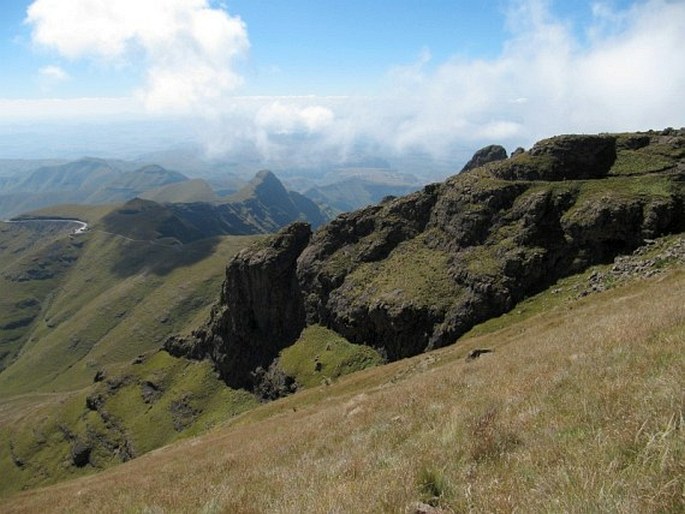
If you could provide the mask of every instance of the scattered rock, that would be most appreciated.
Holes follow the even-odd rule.
[[[71,451],[71,460],[73,465],[80,468],[85,466],[89,463],[92,447],[79,439],[76,439],[72,446]]]
[[[145,361],[146,356],[142,354],[137,356],[130,362],[134,365],[141,364]]]
[[[127,375],[117,376],[111,378],[106,381],[107,388],[109,393],[112,393],[116,391],[120,388],[126,385],[131,381],[131,377]]]
[[[253,383],[254,383],[253,392],[264,400],[272,400],[292,394],[297,391],[297,384],[294,379],[283,371],[278,364],[278,359],[275,359],[267,369],[258,366],[252,373]]]
[[[182,431],[193,423],[202,412],[191,405],[192,395],[189,393],[185,393],[182,397],[171,402],[169,409],[172,417],[172,422],[175,430],[179,432]]]
[[[578,297],[584,297],[590,294],[604,291],[615,285],[631,279],[646,279],[657,276],[663,273],[663,265],[668,262],[677,262],[685,265],[685,237],[680,237],[669,242],[662,242],[651,240],[646,240],[645,245],[638,247],[632,254],[615,257],[612,267],[607,271],[602,272],[595,270],[588,276],[587,286],[578,292]],[[651,257],[645,257],[649,253]]]
[[[94,376],[93,382],[95,383],[103,381],[106,377],[106,374],[105,370],[99,369],[101,370],[97,370]]]
[[[105,400],[103,395],[99,393],[94,393],[86,397],[86,406],[89,410],[94,411],[99,411],[104,404]]]
[[[471,361],[476,359],[480,357],[481,355],[493,352],[494,350],[487,348],[477,348],[479,349],[474,349],[468,352],[466,359],[467,361]]]
[[[141,386],[141,393],[143,400],[146,404],[150,404],[155,402],[162,396],[163,392],[162,388],[157,384],[151,381],[145,381]]]
[[[422,502],[417,502],[410,511],[414,514],[442,514],[445,512],[443,509],[436,507],[430,505]]]

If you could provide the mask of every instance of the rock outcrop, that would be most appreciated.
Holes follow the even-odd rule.
[[[226,278],[222,288],[220,300],[213,310],[207,326],[195,332],[189,340],[177,337],[168,340],[164,347],[171,353],[177,355],[183,354],[197,358],[210,357],[224,380],[233,387],[252,387],[252,371],[271,362],[281,349],[293,343],[304,327],[305,315],[302,292],[298,284],[296,274],[296,260],[308,243],[311,235],[309,225],[300,222],[290,225],[266,243],[261,243],[240,252],[227,267]]]
[[[519,153],[510,160],[493,169],[494,176],[509,180],[541,180],[548,181],[594,179],[605,177],[616,160],[616,137],[611,135],[565,135],[543,140],[537,143],[527,152]]]
[[[452,343],[475,324],[511,309],[518,301],[547,287],[561,277],[631,251],[649,238],[685,230],[685,131],[588,136],[561,136],[541,141],[529,151],[492,161],[410,195],[342,215],[321,228],[311,238],[307,227],[297,223],[261,245],[246,249],[229,265],[221,299],[208,324],[188,340],[172,339],[166,345],[171,352],[211,358],[230,385],[250,386],[250,373],[258,367],[266,369],[282,348],[292,343],[305,325],[318,323],[339,333],[352,342],[366,344],[382,350],[389,359],[398,359]]]
[[[508,157],[506,149],[499,145],[489,145],[477,151],[469,161],[464,166],[461,171],[462,173],[482,166],[489,163],[504,160]]]

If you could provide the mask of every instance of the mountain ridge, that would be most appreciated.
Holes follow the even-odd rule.
[[[265,293],[260,289],[224,287],[219,306],[204,327],[189,338],[171,338],[165,345],[171,353],[210,357],[228,385],[250,388],[250,371],[228,362],[242,362],[239,356],[226,360],[225,356],[238,354],[263,355],[264,360],[253,364],[268,368],[274,353],[294,342],[294,338],[267,338],[256,336],[265,332],[258,320],[264,319],[264,312],[287,311],[302,300],[305,309],[288,323],[299,327],[321,324],[355,343],[380,348],[392,361],[452,343],[475,324],[510,310],[518,301],[547,287],[560,278],[630,251],[648,239],[685,229],[684,197],[685,132],[668,130],[656,133],[557,136],[537,143],[530,151],[490,162],[407,196],[340,216],[317,231],[283,273],[297,276],[281,293],[269,293],[282,302],[270,305],[258,300]],[[303,226],[294,225],[273,238],[271,244],[240,252],[227,269],[227,277],[249,265],[256,284],[269,281],[259,274],[260,261],[269,262],[297,252],[290,242],[302,239],[291,235],[307,232]],[[248,306],[253,310],[242,314],[254,322],[251,334],[231,332],[230,313]],[[655,172],[648,164],[668,161],[668,165]]]

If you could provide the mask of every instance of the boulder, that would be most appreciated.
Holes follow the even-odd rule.
[[[499,145],[490,145],[478,150],[473,156],[464,166],[461,171],[462,173],[482,166],[489,163],[507,159],[508,156],[505,148]]]

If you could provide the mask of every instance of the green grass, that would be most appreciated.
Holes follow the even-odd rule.
[[[380,301],[396,304],[407,302],[440,309],[450,305],[463,294],[449,274],[449,255],[441,250],[433,249],[426,245],[422,236],[399,244],[384,261],[362,264],[346,277],[344,288],[355,297],[365,301],[369,296]]]
[[[471,337],[452,347],[349,375],[328,386],[315,387],[252,410],[198,438],[180,442],[103,473],[5,499],[3,507],[16,512],[144,511],[317,512],[409,512],[419,500],[453,512],[504,512],[523,508],[532,512],[681,512],[685,470],[685,439],[683,435],[682,377],[685,373],[685,272],[678,266],[658,278],[625,284],[606,292],[579,299],[567,297],[527,318],[510,318],[494,333]],[[495,352],[466,363],[463,355],[472,347],[491,347]],[[546,292],[530,302],[546,302]]]
[[[244,411],[256,407],[259,402],[254,396],[244,391],[228,389],[217,377],[210,363],[176,359],[163,352],[156,352],[147,356],[141,364],[112,366],[108,371],[106,380],[84,390],[55,397],[58,401],[44,402],[36,407],[25,410],[26,414],[18,419],[0,416],[0,433],[7,444],[0,445],[0,467],[3,477],[0,481],[0,496],[26,487],[34,487],[88,474],[121,463],[121,459],[113,455],[113,448],[127,446],[136,457],[173,441],[202,433]],[[73,442],[70,438],[82,441],[92,447],[89,464],[81,469],[70,463],[70,453]],[[143,393],[146,383],[152,383],[159,388],[159,394],[146,402]],[[102,399],[97,411],[86,408],[86,398],[100,395]],[[113,390],[110,384],[120,380],[122,385]],[[21,467],[14,463],[18,459],[24,463]],[[71,433],[69,437],[65,436],[65,428]],[[183,409],[173,407],[183,403]]]
[[[575,183],[569,182],[569,186],[578,188],[578,194],[575,204],[562,216],[562,221],[581,220],[585,217],[588,209],[592,212],[599,208],[625,205],[627,201],[633,200],[644,204],[654,201],[669,199],[683,187],[665,177],[657,174],[631,177],[612,177],[601,180],[580,181]]]
[[[344,375],[381,364],[383,360],[379,353],[367,346],[352,344],[341,336],[330,330],[317,325],[306,327],[298,340],[292,345],[281,351],[278,362],[279,367],[301,387],[311,387],[327,383]]]
[[[177,255],[192,253],[194,247],[205,243],[199,242],[180,248],[163,248],[148,242],[132,241],[95,230],[78,238],[84,242],[79,259],[59,281],[50,285],[54,293],[43,303],[41,314],[25,333],[22,351],[17,361],[0,374],[0,397],[35,391],[70,390],[88,385],[97,369],[107,364],[129,360],[138,354],[159,347],[167,336],[182,331],[200,311],[213,303],[223,278],[225,265],[234,254],[256,238],[252,237],[226,236],[217,238],[196,262],[157,271],[157,267],[173,261]],[[141,266],[122,276],[118,271],[122,258],[130,259],[139,258]]]
[[[0,224],[0,289],[3,293],[0,297],[0,369],[8,365],[16,356],[28,339],[30,327],[40,316],[60,282],[79,258],[81,251],[78,241],[67,238],[72,228],[58,224],[41,224]]]
[[[638,175],[662,171],[673,166],[673,160],[657,154],[649,153],[639,150],[626,150],[617,151],[617,159],[608,174],[621,176],[628,175]]]

